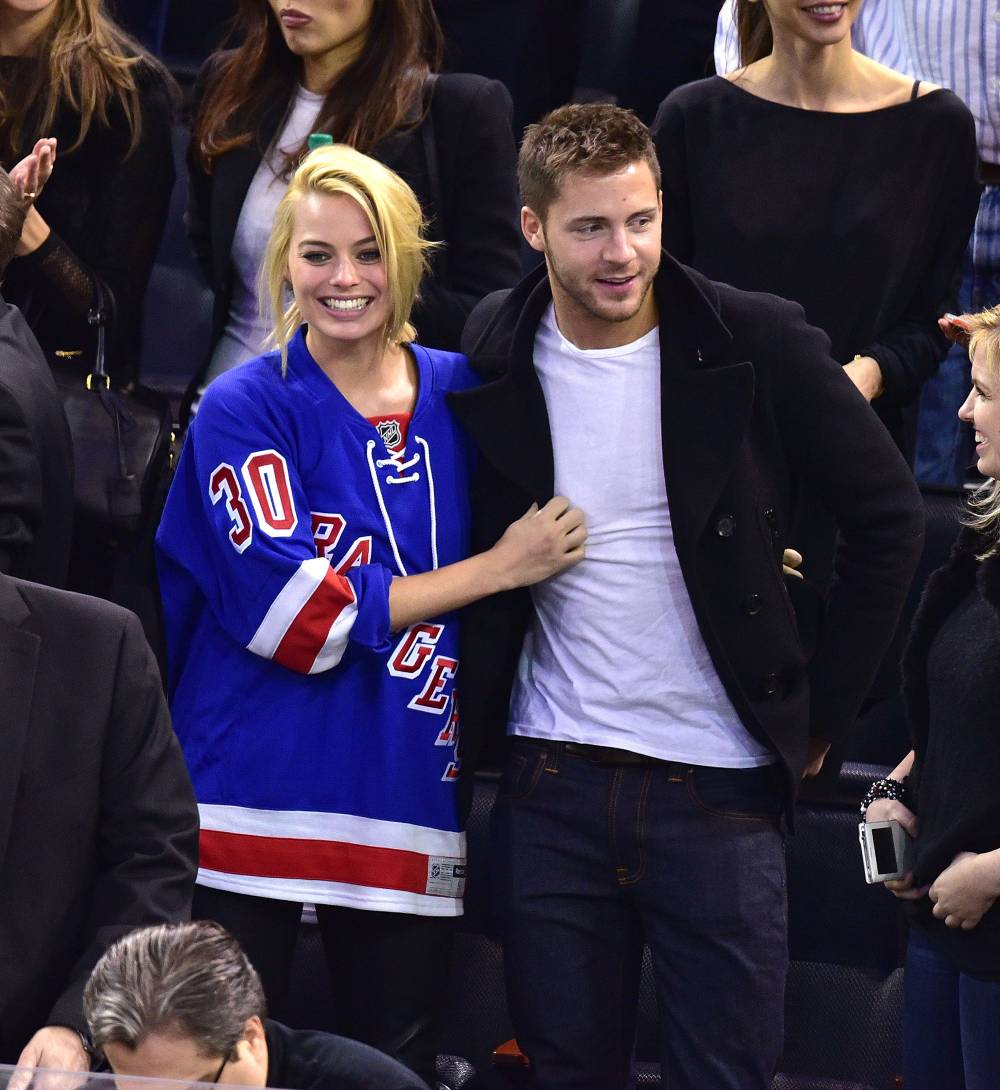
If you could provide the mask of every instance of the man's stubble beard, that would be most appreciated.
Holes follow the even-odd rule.
[[[595,308],[590,297],[585,293],[571,288],[560,272],[558,264],[549,251],[544,251],[550,278],[557,283],[565,295],[592,317],[602,321],[617,323],[630,321],[641,311],[651,290],[658,269],[653,270],[633,311],[626,313],[619,312],[612,314],[607,314]]]

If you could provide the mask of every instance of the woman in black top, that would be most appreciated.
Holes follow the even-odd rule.
[[[678,88],[662,104],[653,128],[663,172],[665,246],[678,258],[714,278],[745,289],[767,291],[802,303],[808,320],[828,333],[832,351],[909,457],[912,453],[914,404],[923,381],[935,371],[948,346],[935,321],[948,307],[979,200],[974,119],[954,94],[887,69],[852,49],[849,31],[861,0],[802,7],[799,0],[736,0],[744,68]]]
[[[256,277],[274,210],[312,132],[323,132],[378,159],[401,175],[415,191],[431,224],[429,236],[443,243],[435,253],[413,316],[422,344],[457,350],[464,321],[475,304],[490,291],[514,285],[519,277],[519,241],[510,96],[500,83],[471,75],[435,75],[441,51],[440,31],[429,0],[345,0],[336,6],[309,0],[241,0],[237,25],[241,46],[211,57],[200,75],[191,152],[189,230],[194,250],[215,293],[211,351],[191,390],[261,351],[260,337],[266,333],[257,305]]]
[[[100,281],[114,314],[108,357],[109,370],[120,380],[133,379],[138,358],[142,299],[165,222],[174,175],[171,145],[172,83],[166,71],[108,18],[101,0],[45,0],[29,5],[0,0],[0,160],[7,169],[30,153],[39,138],[56,138],[59,165],[27,215],[21,239],[3,286],[4,298],[21,309],[48,356],[80,354],[90,364],[95,337],[86,317],[95,301],[95,281]]]
[[[916,840],[913,872],[885,886],[906,902],[912,923],[905,978],[904,1084],[908,1090],[994,1090],[1000,1083],[1000,911],[994,904],[1000,895],[1000,545],[1000,307],[958,320],[970,335],[973,387],[958,416],[976,429],[978,468],[988,481],[971,499],[971,514],[947,565],[931,577],[916,615],[904,662],[904,689],[915,747],[885,780],[874,783],[866,813],[867,821],[898,820]]]

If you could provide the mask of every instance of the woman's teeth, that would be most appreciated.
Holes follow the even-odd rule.
[[[355,297],[357,298],[345,299],[328,298],[321,300],[324,306],[328,309],[340,311],[358,311],[364,309],[371,301],[371,297]]]

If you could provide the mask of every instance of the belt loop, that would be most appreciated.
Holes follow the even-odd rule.
[[[547,773],[557,774],[559,770],[559,761],[562,751],[564,743],[560,741],[549,741],[547,748],[544,771]]]

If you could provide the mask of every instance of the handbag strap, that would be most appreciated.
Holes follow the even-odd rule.
[[[88,324],[96,328],[96,341],[94,365],[92,372],[87,376],[87,389],[92,388],[94,377],[106,389],[110,389],[110,379],[106,370],[106,331],[111,319],[110,309],[107,300],[107,294],[99,277],[93,276],[94,302],[87,315]]]

